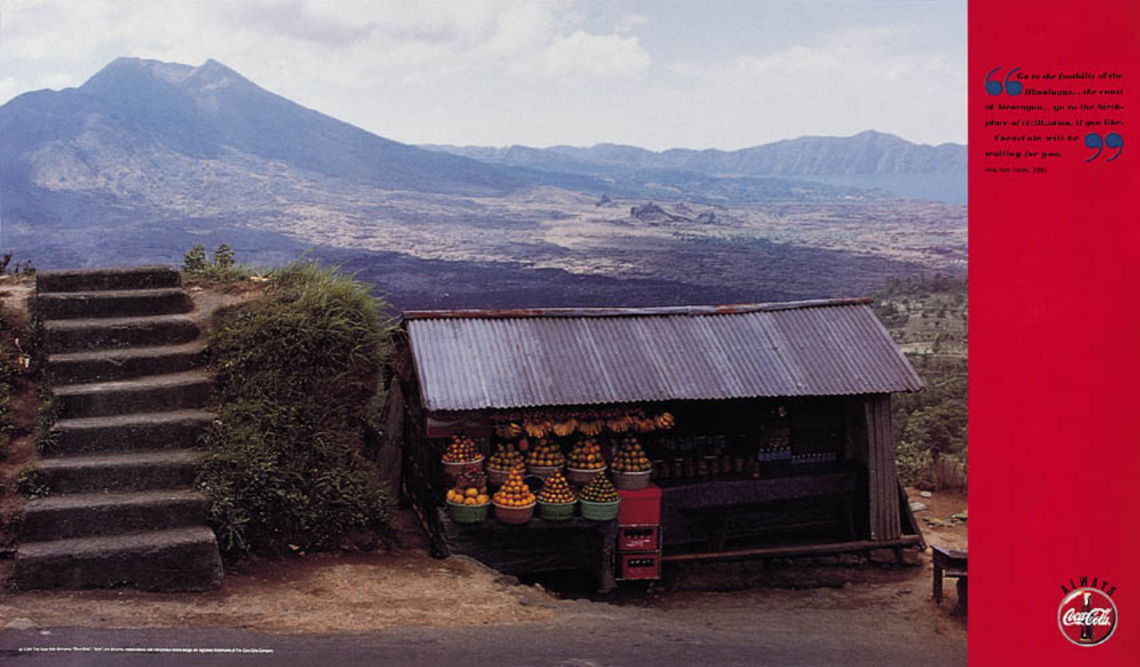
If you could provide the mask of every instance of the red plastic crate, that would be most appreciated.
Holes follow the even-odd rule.
[[[618,512],[618,519],[620,525],[647,525],[660,524],[660,510],[662,494],[660,487],[651,483],[645,489],[633,490],[617,490],[621,501]]]
[[[619,526],[618,533],[618,551],[636,551],[643,552],[656,550],[660,548],[659,540],[660,532],[658,525],[635,525],[631,526]]]
[[[660,579],[661,555],[659,551],[631,553],[619,554],[620,561],[619,574],[618,578],[625,580],[641,580]]]

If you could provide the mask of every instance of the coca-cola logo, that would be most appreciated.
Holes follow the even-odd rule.
[[[1082,587],[1071,591],[1063,599],[1058,611],[1058,623],[1062,633],[1070,642],[1083,647],[1099,645],[1111,637],[1115,630],[1117,622],[1117,612],[1114,602],[1104,591],[1094,588]]]
[[[1069,608],[1064,613],[1062,624],[1066,626],[1084,625],[1111,626],[1113,623],[1113,610],[1110,608],[1103,608],[1093,609],[1088,612],[1077,612],[1074,608]]]

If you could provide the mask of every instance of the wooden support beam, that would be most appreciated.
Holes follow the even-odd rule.
[[[705,560],[728,560],[746,557],[774,557],[830,554],[865,550],[918,545],[923,541],[920,535],[907,535],[896,539],[886,540],[866,540],[836,543],[754,548],[730,551],[676,554],[665,554],[662,558],[662,562],[696,561]]]

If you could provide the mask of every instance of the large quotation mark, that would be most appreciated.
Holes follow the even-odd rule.
[[[1118,149],[1114,155],[1106,160],[1110,162],[1116,159],[1121,153],[1123,149],[1123,139],[1120,134],[1115,132],[1107,135],[1103,138],[1097,133],[1088,133],[1085,138],[1085,143],[1087,147],[1096,149],[1096,152],[1085,161],[1089,162],[1095,159],[1099,156],[1105,147]]]
[[[1002,68],[998,67],[990,71],[985,78],[985,88],[988,94],[992,96],[1000,95],[1003,91],[1003,86],[1006,93],[1012,96],[1017,96],[1023,93],[1023,84],[1018,81],[1010,81],[1010,78],[1022,68],[1019,67],[1011,69],[1007,75],[1003,83],[995,80],[989,79]]]

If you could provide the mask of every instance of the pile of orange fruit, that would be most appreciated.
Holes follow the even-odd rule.
[[[455,435],[445,451],[442,458],[443,462],[448,463],[459,463],[478,460],[483,457],[476,444],[471,438],[461,435]]]
[[[455,504],[470,505],[483,505],[490,502],[486,487],[464,487],[457,486],[447,492],[447,500]]]
[[[643,472],[651,469],[651,464],[638,440],[633,437],[628,437],[623,440],[621,448],[611,464],[611,468],[616,472]]]
[[[579,497],[583,500],[600,503],[618,501],[619,497],[615,488],[609,480],[603,473],[596,477],[581,490]]]
[[[524,465],[524,455],[511,443],[498,443],[494,452],[488,461],[487,466],[495,470],[502,471],[509,471],[517,467]]]
[[[526,507],[535,502],[536,498],[522,478],[521,471],[516,468],[510,474],[502,486],[493,496],[493,500],[497,505],[505,507]]]
[[[536,498],[540,501],[546,503],[561,504],[574,502],[576,498],[565,478],[558,471],[546,478],[544,485]]]
[[[447,500],[455,504],[470,505],[484,505],[490,501],[487,490],[487,477],[476,465],[466,467],[458,480],[455,487],[447,492]]]
[[[530,452],[527,458],[527,465],[532,466],[545,466],[554,467],[563,465],[565,458],[559,446],[555,443],[543,437]]]
[[[568,465],[572,468],[584,470],[596,470],[604,468],[607,465],[601,451],[600,445],[595,438],[586,438],[575,445],[569,455],[568,461]]]

